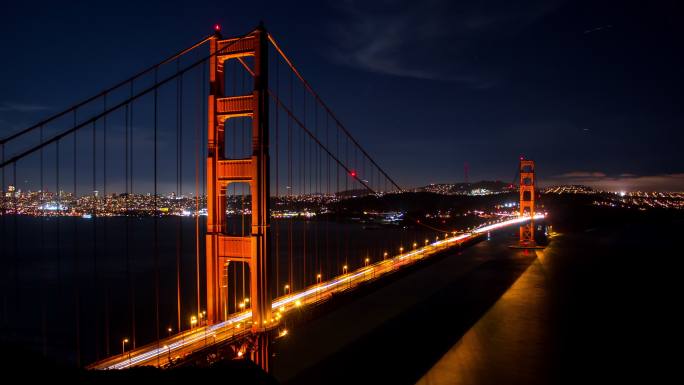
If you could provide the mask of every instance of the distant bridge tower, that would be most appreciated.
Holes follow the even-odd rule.
[[[269,235],[269,162],[267,72],[267,32],[260,26],[248,36],[241,39],[222,39],[218,33],[211,38],[210,45],[208,113],[207,205],[206,269],[207,321],[212,324],[223,321],[227,312],[225,308],[227,292],[220,290],[221,277],[225,274],[229,262],[247,263],[249,269],[250,299],[254,332],[265,332],[271,324],[271,299],[268,281],[269,274],[268,257]],[[249,183],[251,198],[251,233],[247,236],[230,236],[227,231],[226,204],[226,190],[230,183]],[[242,159],[226,159],[225,128],[228,119],[250,117],[252,122],[252,146],[251,157]],[[225,96],[225,62],[230,59],[245,62],[243,58],[252,56],[254,65],[251,69],[254,81],[254,90],[249,94],[243,95]]]
[[[519,175],[520,173],[520,200],[519,207],[521,216],[526,215],[530,215],[530,221],[525,223],[520,226],[520,244],[532,246],[535,242],[534,237],[535,194],[535,165],[534,161],[525,159],[521,156],[520,161]]]

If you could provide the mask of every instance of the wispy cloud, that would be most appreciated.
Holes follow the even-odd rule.
[[[512,7],[505,2],[498,6],[467,5],[446,0],[409,1],[405,0],[386,0],[379,3],[348,0],[333,4],[341,18],[327,26],[336,45],[330,56],[336,63],[368,71],[389,75],[422,79],[441,80],[461,83],[474,88],[489,88],[497,83],[497,76],[487,69],[487,63],[480,62],[476,52],[471,52],[485,36],[503,39],[516,30],[543,16],[556,6],[557,1],[532,1]]]
[[[591,187],[609,191],[632,191],[636,190],[647,191],[684,191],[684,173],[651,175],[638,175],[627,173],[611,176],[601,172],[572,171],[546,179],[545,184],[577,184],[586,185]]]
[[[34,104],[28,104],[8,102],[0,103],[0,112],[33,112],[49,110],[52,108],[44,105]]]
[[[557,176],[557,177],[562,178],[602,178],[607,176],[604,172],[600,172],[572,171],[572,172],[565,173]]]

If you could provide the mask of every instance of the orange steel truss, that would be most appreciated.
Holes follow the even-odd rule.
[[[520,161],[520,201],[519,205],[520,211],[520,215],[530,215],[530,221],[521,225],[520,228],[520,244],[534,244],[534,229],[535,199],[535,165],[534,161],[521,158]]]
[[[208,128],[207,191],[206,280],[207,310],[207,323],[216,323],[225,319],[227,302],[221,297],[227,295],[227,291],[221,291],[220,286],[229,262],[246,263],[249,269],[250,293],[250,306],[252,311],[253,331],[258,332],[267,331],[271,322],[271,299],[268,280],[269,212],[269,160],[267,78],[267,33],[263,27],[259,27],[243,38],[222,39],[217,33],[210,41],[211,56],[209,66]],[[249,183],[251,197],[251,233],[247,236],[231,236],[227,234],[226,205],[226,190],[230,183]],[[225,126],[228,119],[250,117],[252,122],[252,148],[251,157],[243,159],[226,159],[225,144]],[[224,65],[227,60],[240,60],[244,67],[248,67],[242,57],[253,57],[253,68],[247,68],[254,78],[254,89],[250,95],[226,96]]]

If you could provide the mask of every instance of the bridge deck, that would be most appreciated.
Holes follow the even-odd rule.
[[[276,318],[273,322],[277,323],[279,318],[288,311],[328,299],[334,293],[352,289],[362,283],[390,273],[419,260],[433,255],[441,251],[475,238],[486,232],[527,221],[529,217],[519,217],[479,228],[469,233],[463,233],[437,241],[385,260],[378,262],[309,287],[302,291],[276,298],[271,306]],[[213,325],[197,327],[136,349],[92,364],[88,369],[120,369],[143,365],[164,366],[171,360],[183,357],[212,345],[245,336],[251,333],[251,310],[232,314],[228,320]],[[540,219],[545,216],[539,213],[536,218]]]

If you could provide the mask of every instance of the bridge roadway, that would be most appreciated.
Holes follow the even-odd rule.
[[[309,287],[302,291],[283,296],[275,299],[272,306],[276,328],[279,319],[288,311],[325,300],[335,293],[351,289],[362,283],[397,270],[416,261],[475,238],[486,232],[527,221],[530,217],[516,217],[511,219],[478,228],[468,233],[462,233],[436,241],[402,254],[369,265]],[[228,320],[213,325],[196,327],[192,329],[118,355],[100,361],[88,366],[88,369],[122,369],[137,366],[164,366],[171,360],[181,358],[212,345],[248,335],[251,331],[251,310],[232,314]],[[545,214],[537,214],[534,219],[543,219]]]

